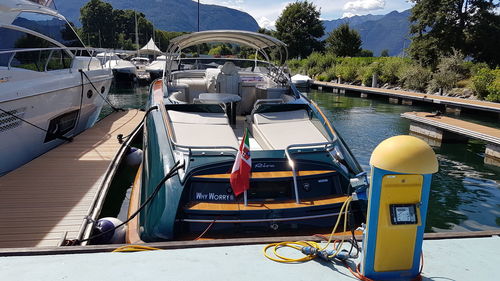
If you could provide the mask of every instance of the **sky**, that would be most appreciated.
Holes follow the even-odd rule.
[[[326,20],[330,20],[357,15],[376,14],[386,14],[394,10],[401,11],[411,8],[411,3],[406,0],[308,0],[317,6],[321,11],[321,19]],[[270,29],[274,29],[274,23],[288,3],[295,2],[292,0],[201,0],[200,3],[210,4],[214,4],[233,8],[247,12],[254,17],[261,27]]]

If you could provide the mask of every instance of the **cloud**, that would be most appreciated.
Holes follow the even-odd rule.
[[[262,17],[257,18],[256,20],[258,24],[261,28],[263,28],[271,30],[276,30],[276,25],[275,27],[276,21],[272,21],[267,18],[262,16]]]
[[[343,14],[341,18],[349,18],[354,16],[358,16],[360,14],[355,14],[350,12],[347,12],[343,13]]]
[[[348,11],[357,11],[355,12],[362,11],[368,11],[373,10],[384,9],[385,5],[385,0],[357,0],[355,1],[351,1],[344,4],[343,9],[343,10]]]

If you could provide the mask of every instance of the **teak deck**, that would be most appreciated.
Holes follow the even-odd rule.
[[[353,91],[364,93],[373,94],[385,95],[387,96],[420,101],[463,107],[472,108],[478,110],[482,110],[500,113],[500,103],[489,102],[485,101],[466,99],[454,97],[443,96],[420,93],[408,91],[390,89],[386,89],[351,85],[328,82],[314,81],[313,85],[317,86],[328,87]]]
[[[500,145],[500,129],[485,126],[457,119],[444,116],[435,116],[435,114],[424,112],[407,112],[401,115],[402,117],[418,122],[436,127],[453,132],[454,133],[481,140],[499,145]]]
[[[14,171],[0,178],[0,244],[0,248],[58,246],[64,235],[70,238],[76,238],[85,217],[92,207],[107,170],[120,146],[117,140],[117,134],[127,135],[134,130],[143,118],[144,113],[137,110],[130,110],[125,112],[114,113],[100,121],[93,127],[76,136],[73,142],[63,144],[28,163]]]

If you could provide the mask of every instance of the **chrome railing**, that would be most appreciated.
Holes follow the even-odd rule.
[[[299,144],[294,144],[290,145],[285,148],[285,154],[292,169],[292,174],[294,185],[295,199],[297,204],[301,203],[300,202],[300,199],[298,193],[297,175],[297,171],[295,165],[295,163],[291,156],[291,149],[303,148],[312,147],[319,147],[323,146],[326,152],[327,150],[328,152],[328,146],[333,146],[337,138],[335,135],[333,141],[315,143]],[[303,153],[301,150],[294,152],[295,153]],[[311,151],[307,151],[308,154]]]
[[[37,71],[42,72],[48,71],[47,68],[56,51],[63,51],[67,56],[66,58],[70,60],[70,67],[64,67],[64,69],[71,68],[74,58],[78,56],[90,57],[87,65],[87,69],[90,70],[91,63],[95,58],[100,64],[101,68],[106,68],[101,60],[97,56],[97,54],[104,53],[103,57],[105,60],[113,54],[113,51],[106,49],[86,48],[80,47],[53,47],[49,48],[23,48],[0,51],[0,67],[5,67],[9,70],[17,66],[13,66],[12,64],[17,55],[21,54],[34,53],[39,52],[38,56],[28,57],[23,58],[30,63],[34,63],[37,68]],[[48,52],[47,56],[42,58],[41,52]],[[38,63],[43,64],[43,67],[39,67]]]

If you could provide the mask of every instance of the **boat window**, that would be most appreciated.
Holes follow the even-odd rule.
[[[42,34],[55,40],[61,43],[66,46],[71,47],[84,47],[80,40],[76,34],[73,29],[64,19],[45,14],[36,13],[30,12],[22,12],[13,22],[12,24],[32,30]]]
[[[0,28],[0,51],[5,51],[22,48],[49,48],[58,47],[51,43],[41,38],[30,34],[19,31],[6,28]],[[15,53],[10,65],[12,67],[23,68],[36,71],[44,71],[45,65],[49,56],[50,52],[49,50],[37,50],[39,51],[19,52]],[[13,53],[0,54],[0,66],[9,66],[9,61]]]
[[[52,70],[65,69],[70,68],[72,60],[65,51],[59,50],[53,50],[48,62],[47,67],[48,71]]]

